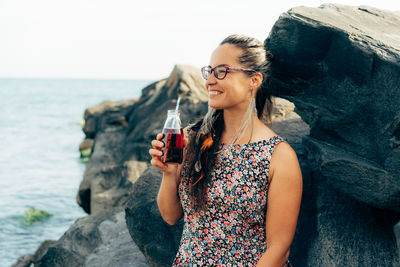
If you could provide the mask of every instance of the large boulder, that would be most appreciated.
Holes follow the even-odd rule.
[[[311,128],[309,140],[306,145],[317,161],[320,171],[327,179],[329,184],[345,194],[375,207],[400,211],[400,143],[400,38],[400,17],[394,13],[364,6],[355,7],[327,4],[318,8],[296,7],[281,15],[264,44],[274,54],[276,59],[273,64],[273,85],[278,95],[292,101],[296,106],[296,111]]]
[[[272,84],[276,94],[294,103],[295,110],[310,127],[310,135],[303,137],[302,145],[304,153],[300,159],[303,173],[303,196],[296,235],[292,246],[291,255],[295,266],[398,266],[399,256],[393,231],[398,229],[394,226],[400,219],[400,41],[400,17],[394,13],[369,7],[354,7],[327,4],[318,8],[296,7],[281,15],[264,44],[276,57],[272,65]]]
[[[84,113],[84,125],[83,130],[85,134],[86,138],[94,139],[97,133],[102,131],[102,130],[111,126],[127,126],[128,122],[127,121],[126,115],[129,110],[132,106],[139,99],[127,99],[129,100],[113,101],[108,100],[104,101],[98,105],[87,108]]]
[[[91,150],[90,157],[86,167],[83,179],[78,190],[77,199],[78,204],[88,213],[111,208],[118,205],[119,202],[123,201],[127,190],[121,190],[121,186],[128,189],[131,184],[141,173],[147,165],[139,162],[135,163],[131,161],[128,164],[121,161],[121,157],[123,149],[123,143],[126,136],[128,125],[126,115],[137,101],[137,99],[117,101],[105,101],[96,106],[91,107],[85,110],[84,117],[85,123],[83,129],[86,136],[85,140],[90,139],[94,140]],[[136,165],[138,168],[130,168],[131,165]]]
[[[44,241],[35,254],[22,257],[12,266],[19,267],[35,265],[39,267],[43,266],[65,267],[63,266],[79,267],[83,266],[88,267],[131,266],[138,266],[142,267],[149,266],[143,254],[132,240],[129,234],[125,221],[125,212],[120,208],[116,208],[111,211],[103,212],[81,218],[76,221],[58,241]]]
[[[147,260],[151,266],[171,266],[178,249],[182,231],[183,221],[179,221],[176,225],[172,226],[163,221],[158,208],[156,200],[162,177],[162,173],[153,167],[149,167],[138,180],[134,185],[133,191],[126,203],[126,221],[131,237],[145,255]]]
[[[398,254],[399,256],[400,254],[400,221],[393,227],[396,239]]]

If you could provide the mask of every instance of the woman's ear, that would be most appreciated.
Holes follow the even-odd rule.
[[[259,72],[254,73],[251,77],[251,87],[253,88],[257,88],[257,89],[261,86],[263,79],[263,75]]]

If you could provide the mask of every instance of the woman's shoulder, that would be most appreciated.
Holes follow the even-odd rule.
[[[269,146],[277,144],[285,140],[283,137],[278,134],[273,130],[264,124],[260,122],[257,126],[256,130],[253,134],[253,140],[256,142],[260,142],[267,143]]]
[[[290,169],[294,167],[295,169],[299,165],[299,161],[297,155],[295,151],[285,139],[278,135],[277,135],[275,139],[275,146],[273,150],[270,161],[271,176],[273,176],[274,172],[274,170],[278,169],[282,169],[286,170]]]

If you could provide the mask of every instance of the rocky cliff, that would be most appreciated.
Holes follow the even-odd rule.
[[[299,219],[289,259],[297,266],[398,266],[400,250],[400,56],[400,18],[398,14],[367,7],[353,7],[337,5],[324,5],[318,8],[296,7],[281,15],[265,41],[265,46],[276,56],[273,65],[273,86],[276,97],[272,128],[292,145],[299,157],[303,175],[303,195]],[[86,110],[84,131],[87,138],[94,141],[90,158],[77,197],[79,205],[91,215],[79,220],[57,241],[46,241],[34,255],[21,258],[16,266],[28,266],[31,262],[38,266],[170,266],[178,248],[183,222],[171,227],[162,220],[156,204],[156,197],[162,174],[148,165],[150,142],[161,130],[166,116],[166,110],[174,107],[177,96],[181,97],[182,122],[186,125],[205,113],[207,106],[207,97],[199,70],[192,67],[177,65],[169,77],[144,88],[140,99],[117,102],[106,102]]]
[[[264,44],[275,56],[273,67],[273,83],[276,94],[293,102],[297,106],[295,110],[310,127],[310,135],[303,138],[302,144],[307,153],[307,163],[312,170],[305,180],[310,179],[311,183],[304,193],[312,195],[312,201],[303,203],[302,210],[313,210],[308,227],[310,234],[301,251],[294,251],[295,262],[303,266],[394,266],[400,263],[393,228],[400,217],[400,17],[393,13],[363,6],[355,7],[328,4],[318,8],[296,7],[281,15]]]

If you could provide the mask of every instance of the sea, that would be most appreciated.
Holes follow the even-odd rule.
[[[0,266],[11,266],[21,256],[34,253],[43,240],[58,240],[69,227],[79,218],[88,215],[77,205],[76,196],[86,165],[80,160],[79,145],[84,138],[82,127],[83,114],[86,108],[99,104],[107,99],[116,101],[140,97],[141,89],[155,81],[149,80],[101,80],[79,79],[13,79],[0,79],[0,236]],[[46,219],[36,221],[31,224],[27,223],[25,213],[29,208],[40,209],[52,215]]]

